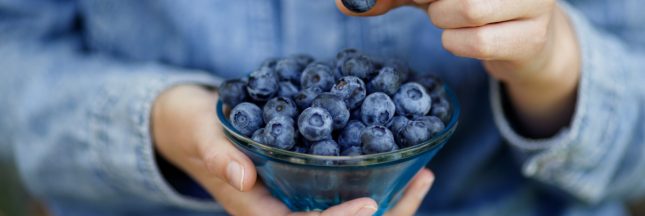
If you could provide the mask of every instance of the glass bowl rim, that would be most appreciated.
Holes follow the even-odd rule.
[[[239,133],[232,125],[224,113],[224,104],[219,98],[216,105],[216,111],[218,119],[226,132],[236,138],[249,145],[254,147],[255,149],[250,148],[246,145],[242,145],[237,142],[232,142],[233,144],[276,160],[285,161],[290,164],[294,162],[276,156],[276,154],[299,159],[329,161],[343,161],[372,160],[379,161],[378,158],[387,158],[397,154],[407,155],[404,157],[398,157],[395,161],[403,160],[427,151],[433,147],[440,144],[443,139],[445,139],[453,133],[457,125],[461,110],[461,108],[455,93],[446,85],[444,85],[445,94],[450,102],[452,112],[450,119],[443,130],[428,140],[420,144],[410,147],[403,148],[393,151],[374,154],[347,156],[327,156],[302,153],[285,150],[273,147],[259,143]],[[273,153],[269,154],[260,152],[256,149],[260,149]],[[376,164],[384,163],[388,163],[393,161],[381,161]],[[318,165],[323,166],[337,167],[339,165],[333,165]],[[415,154],[405,154],[411,152],[418,152]],[[361,166],[365,166],[363,163]]]

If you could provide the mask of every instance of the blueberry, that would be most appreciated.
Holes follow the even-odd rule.
[[[350,117],[350,113],[345,103],[341,97],[337,95],[330,93],[322,93],[313,100],[311,107],[319,107],[327,110],[332,117],[333,121],[333,129],[340,129],[344,127],[347,123]]]
[[[415,76],[414,80],[424,87],[425,87],[429,95],[431,95],[433,98],[439,96],[445,96],[445,92],[444,85],[443,81],[436,76],[431,74],[427,74],[421,75],[422,74]]]
[[[384,67],[390,67],[395,68],[398,72],[399,77],[400,75],[400,81],[403,82],[407,81],[409,77],[410,72],[409,67],[407,64],[399,59],[387,59],[383,64]]]
[[[252,140],[261,144],[262,144],[266,145],[268,142],[267,138],[268,139],[265,135],[264,130],[265,130],[264,128],[260,128],[253,133],[251,137]]]
[[[295,146],[291,149],[289,150],[294,152],[306,154],[308,151],[308,149],[306,147],[297,145]]]
[[[352,146],[348,148],[343,150],[340,155],[343,156],[353,156],[362,155],[362,151],[361,146]]]
[[[310,148],[309,151],[310,154],[318,155],[331,156],[339,156],[339,147],[337,143],[332,140],[328,139],[326,140],[318,141],[313,143]]]
[[[266,145],[278,148],[287,150],[292,148],[295,144],[295,132],[293,119],[289,118],[285,116],[279,116],[275,118],[268,122],[263,132],[266,141]]]
[[[381,92],[377,92],[371,94],[366,97],[361,107],[361,120],[367,125],[384,125],[388,123],[395,113],[395,105],[388,95]]]
[[[341,130],[339,135],[338,136],[338,143],[343,150],[344,150],[353,146],[360,146],[361,142],[360,137],[360,132],[366,127],[362,122],[354,120],[348,122],[346,126]]]
[[[289,58],[288,58],[278,61],[275,67],[275,71],[278,75],[281,81],[289,81],[297,83],[301,80],[300,79],[301,73],[304,68],[305,67],[296,60],[297,59]]]
[[[316,87],[310,87],[312,88],[307,88],[303,89],[294,95],[293,98],[294,101],[297,105],[299,109],[303,110],[311,106],[312,101],[321,93],[323,92],[320,88]]]
[[[421,116],[426,115],[430,111],[432,103],[431,98],[426,92],[425,88],[419,84],[414,82],[409,82],[401,86],[393,98],[396,105],[397,114],[407,116]]]
[[[423,116],[413,119],[416,121],[423,121],[429,131],[429,133],[433,136],[441,131],[445,128],[445,125],[442,120],[435,116]]]
[[[368,83],[367,88],[369,93],[378,92],[383,92],[389,95],[395,94],[402,82],[400,78],[399,72],[394,68],[386,66],[380,69],[377,75]]]
[[[291,82],[287,81],[283,81],[279,82],[279,90],[277,94],[278,96],[287,97],[291,97],[295,95],[299,91],[298,87]]]
[[[362,144],[362,149],[363,153],[367,154],[371,154],[385,152],[394,151],[398,148],[394,140],[393,134],[389,131],[386,127],[378,125],[372,125],[374,126],[369,126],[362,130],[360,135]]]
[[[396,135],[400,130],[408,124],[409,120],[407,117],[403,116],[394,116],[386,126]]]
[[[329,91],[334,84],[335,80],[333,75],[332,68],[327,65],[320,63],[312,63],[306,67],[302,74],[300,78],[301,87],[303,88],[318,87],[324,91]]]
[[[450,111],[451,107],[450,104],[446,98],[441,96],[436,96],[438,97],[434,97],[432,106],[431,111],[430,110],[431,115],[435,116],[442,120],[445,123],[447,123],[450,117]]]
[[[278,116],[283,116],[287,117],[291,119],[295,118],[298,114],[297,109],[295,102],[289,98],[285,97],[276,97],[271,99],[264,105],[263,110],[263,121],[268,122]]]
[[[261,127],[263,123],[262,114],[262,110],[256,105],[252,103],[247,102],[243,102],[234,107],[230,113],[229,118],[233,126],[237,130],[242,134],[246,136],[250,135]]]
[[[218,93],[219,93],[220,98],[224,103],[230,107],[234,107],[238,104],[245,101],[247,97],[246,83],[238,79],[231,79],[233,80],[228,80],[224,82],[220,85]]]
[[[261,63],[259,68],[267,67],[268,68],[274,70],[276,65],[279,60],[278,58],[273,58],[273,57],[265,60]]]
[[[342,75],[347,76],[354,76],[358,77],[362,79],[367,79],[373,76],[374,70],[375,70],[375,66],[371,59],[367,56],[358,54],[359,55],[353,55],[346,58],[341,62],[341,71]]]
[[[301,135],[306,139],[310,141],[318,141],[331,138],[332,128],[333,122],[332,118],[328,112],[324,109],[319,107],[311,107],[306,109],[302,112],[298,118],[298,128]]]
[[[303,68],[305,67],[314,61],[314,59],[311,55],[303,54],[296,54],[289,57],[290,58],[296,60]]]
[[[332,88],[330,92],[340,96],[344,99],[345,103],[349,109],[354,109],[360,106],[361,103],[366,96],[366,90],[364,82],[360,78],[353,76],[346,76],[340,78]]]
[[[375,6],[376,2],[376,0],[342,0],[343,5],[348,9],[352,11],[357,13],[361,13],[366,12]]]
[[[408,122],[408,124],[399,131],[397,135],[398,143],[402,148],[416,145],[426,141],[430,139],[432,135],[426,122],[413,120]]]
[[[274,71],[268,68],[264,67],[252,72],[249,76],[249,80],[247,85],[247,89],[249,96],[258,101],[265,101],[269,99],[275,95],[278,91],[279,86],[278,83],[278,78]]]
[[[350,56],[357,55],[355,54],[359,54],[358,50],[351,48],[347,48],[337,53],[336,58],[337,62],[338,61],[342,60]]]

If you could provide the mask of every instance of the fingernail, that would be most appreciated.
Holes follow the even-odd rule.
[[[229,184],[233,185],[233,186],[241,191],[243,190],[244,176],[245,174],[244,169],[239,163],[235,161],[232,161],[228,163],[226,170],[226,172]]]
[[[374,214],[377,210],[377,208],[375,206],[371,205],[367,205],[362,207],[356,212],[355,216],[370,216]]]

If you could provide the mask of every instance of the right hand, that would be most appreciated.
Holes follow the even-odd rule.
[[[217,99],[217,94],[199,86],[193,85],[181,85],[169,89],[162,93],[156,100],[153,106],[151,124],[155,147],[161,156],[190,176],[210,193],[217,202],[233,215],[371,215],[377,210],[377,205],[374,200],[367,198],[360,198],[329,208],[323,212],[293,213],[281,202],[272,196],[263,185],[258,182],[255,168],[251,160],[233,146],[225,137],[221,126],[217,118],[215,106]]]

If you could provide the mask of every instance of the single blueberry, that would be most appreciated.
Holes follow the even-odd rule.
[[[263,144],[274,147],[287,150],[292,148],[295,144],[295,132],[293,119],[289,118],[285,116],[279,116],[274,118],[266,124],[266,126],[263,132],[267,142]]]
[[[341,97],[337,95],[331,93],[325,92],[327,93],[322,93],[315,98],[312,102],[312,107],[319,107],[327,110],[332,117],[333,121],[333,129],[340,129],[344,127],[347,123],[350,117],[350,113],[345,103]]]
[[[407,116],[421,116],[425,115],[430,111],[432,103],[431,98],[426,92],[425,88],[419,84],[414,82],[409,82],[400,86],[399,90],[397,92],[393,98],[396,108],[397,114]]]
[[[335,81],[333,73],[332,68],[325,64],[319,63],[312,63],[306,67],[302,74],[300,78],[301,87],[304,88],[317,87],[325,91],[329,91],[333,86]]]
[[[278,61],[275,67],[275,70],[279,77],[281,81],[290,81],[296,83],[300,82],[300,78],[303,68],[304,70],[304,66],[299,63],[296,59],[291,58],[288,58]]]
[[[433,98],[433,104],[430,113],[434,116],[438,117],[440,119],[445,123],[447,123],[450,117],[450,110],[451,108],[450,104],[446,98],[441,96],[437,96]]]
[[[268,68],[264,67],[252,72],[249,76],[249,80],[247,86],[247,91],[249,95],[252,98],[258,101],[266,101],[274,96],[278,91],[279,86],[278,83],[278,78],[274,71]]]
[[[245,101],[247,97],[246,83],[238,79],[233,79],[225,81],[221,84],[218,91],[220,98],[224,103],[230,107],[234,107],[238,104]]]
[[[359,13],[367,12],[368,11],[375,6],[376,2],[376,0],[342,0],[343,5],[348,9],[354,12]]]
[[[405,62],[399,59],[387,59],[383,64],[384,67],[390,67],[395,68],[398,72],[399,77],[400,75],[400,80],[402,83],[407,81],[409,77],[410,72],[409,67]]]
[[[261,128],[257,130],[252,134],[251,139],[256,142],[266,145],[268,143],[267,139],[269,138],[265,137],[264,128]]]
[[[358,77],[362,79],[366,79],[370,78],[374,75],[375,71],[375,66],[371,59],[364,55],[353,55],[346,58],[341,62],[341,73],[345,76],[354,76]]]
[[[340,78],[332,88],[330,92],[342,97],[346,104],[349,109],[354,109],[360,106],[361,102],[363,101],[366,96],[366,90],[364,82],[360,78],[353,76],[346,76]]]
[[[419,121],[414,120],[407,122],[409,123],[398,132],[397,137],[398,143],[402,148],[416,145],[426,141],[430,139],[432,135],[425,121]]]
[[[298,118],[298,129],[301,135],[306,139],[310,141],[318,141],[326,139],[330,139],[333,127],[333,120],[330,114],[325,109],[318,107],[311,107],[306,109],[302,112]]]
[[[323,92],[320,88],[316,87],[310,87],[312,88],[307,88],[303,89],[294,95],[293,94],[293,99],[294,101],[297,105],[300,110],[303,110],[311,106],[311,104],[316,97],[321,93]]]
[[[295,54],[291,56],[288,58],[295,59],[303,68],[305,67],[311,63],[315,60],[311,55],[303,54]]]
[[[266,59],[261,63],[259,68],[261,68],[265,67],[274,70],[276,65],[279,60],[280,59],[276,58],[271,57],[271,58]]]
[[[435,116],[419,116],[421,117],[417,117],[413,120],[424,122],[424,123],[429,131],[430,135],[433,136],[441,131],[445,128],[445,125],[442,120]]]
[[[279,82],[279,90],[277,94],[278,96],[287,97],[291,97],[298,93],[299,89],[298,87],[291,82],[287,81],[283,81]]]
[[[350,56],[352,56],[360,53],[359,52],[359,51],[355,49],[351,48],[346,48],[337,53],[336,58],[337,62],[338,61],[342,60]]]
[[[344,150],[353,146],[360,146],[361,144],[360,136],[360,132],[366,127],[362,122],[354,120],[348,122],[346,126],[341,130],[339,135],[338,136],[338,144],[342,147],[340,148]]]
[[[332,140],[328,139],[326,140],[319,141],[312,143],[312,144],[309,150],[310,155],[311,154],[317,155],[332,156],[339,156],[340,149],[339,148],[338,144]]]
[[[343,150],[340,155],[343,156],[353,156],[362,155],[362,150],[360,145],[358,146],[352,146],[348,148]]]
[[[389,95],[395,94],[399,88],[402,82],[399,72],[395,68],[386,66],[380,69],[377,75],[368,83],[367,88],[369,93],[378,92],[383,92]]]
[[[229,119],[236,130],[245,136],[249,136],[261,127],[263,123],[262,114],[262,110],[256,105],[252,103],[246,102],[242,102],[236,106],[232,109],[229,115]]]
[[[396,135],[400,130],[408,124],[409,120],[407,117],[403,116],[394,116],[386,126]]]
[[[263,121],[268,122],[278,116],[284,116],[292,119],[296,117],[298,113],[297,107],[294,101],[287,97],[276,97],[271,99],[264,105],[263,110]]]
[[[371,94],[366,97],[361,107],[361,120],[367,125],[383,125],[387,124],[394,115],[396,110],[394,103],[389,96],[384,93],[380,92],[376,92]]]
[[[303,146],[298,145],[294,146],[292,149],[289,150],[294,152],[306,154],[308,152],[308,148],[307,148]]]
[[[445,90],[444,85],[445,85],[443,81],[435,75],[431,74],[419,74],[414,77],[414,80],[424,87],[426,88],[427,93],[433,97],[433,98],[439,96],[445,97]]]
[[[372,154],[393,151],[399,148],[398,147],[394,140],[393,134],[389,131],[386,127],[378,125],[373,125],[365,128],[361,131],[362,152],[365,154]]]

